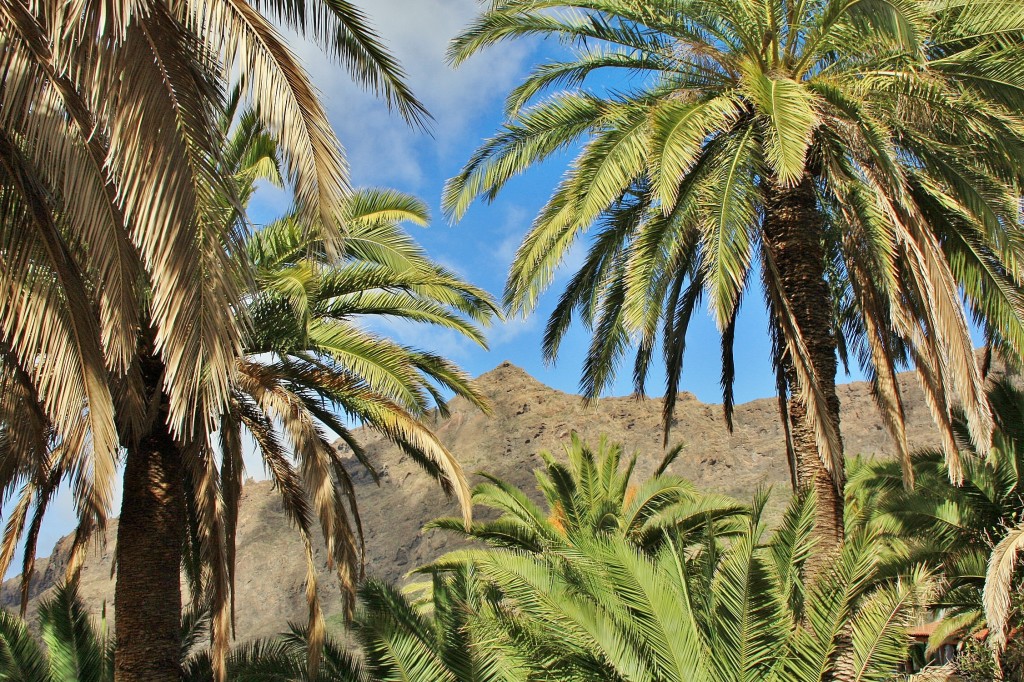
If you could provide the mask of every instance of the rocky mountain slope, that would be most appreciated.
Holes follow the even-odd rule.
[[[485,416],[460,399],[453,400],[451,417],[433,425],[446,445],[457,455],[468,473],[486,471],[532,491],[538,451],[560,449],[573,430],[594,443],[602,434],[640,454],[637,475],[644,478],[657,466],[662,456],[661,399],[606,398],[589,408],[576,396],[550,389],[518,368],[506,362],[478,379],[480,388],[493,403],[493,416]],[[733,434],[724,427],[721,406],[702,403],[687,393],[678,401],[671,442],[684,444],[684,450],[670,470],[691,480],[698,486],[746,499],[762,483],[774,486],[779,500],[788,493],[789,477],[775,399],[756,400],[736,407]],[[421,533],[421,524],[437,516],[454,514],[458,510],[423,472],[382,439],[366,432],[361,437],[382,478],[378,488],[367,473],[352,466],[366,537],[368,574],[400,582],[409,571],[455,545],[443,533]],[[289,620],[304,620],[304,559],[300,541],[287,520],[269,482],[249,482],[243,494],[238,534],[237,605],[237,638],[270,635],[282,630]],[[841,385],[843,436],[848,454],[883,455],[892,449],[878,418],[866,383]],[[81,594],[98,613],[105,603],[109,617],[114,599],[110,565],[117,524],[112,522],[105,542],[89,557],[81,576]],[[920,447],[937,442],[928,410],[912,376],[901,377],[906,390],[911,447]],[[55,546],[51,559],[39,561],[32,586],[33,603],[61,578],[69,542],[67,538]],[[0,587],[0,605],[16,608],[21,590],[15,580]],[[341,600],[337,590],[323,589],[327,616],[340,612]],[[323,575],[326,589],[332,579],[325,568]]]

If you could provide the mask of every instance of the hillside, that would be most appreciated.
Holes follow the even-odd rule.
[[[594,442],[602,434],[626,445],[627,450],[639,452],[638,475],[648,475],[661,459],[660,399],[608,398],[586,408],[579,397],[550,389],[515,366],[505,363],[478,378],[479,386],[493,403],[494,416],[485,416],[460,399],[453,400],[451,418],[437,422],[434,428],[470,474],[483,470],[532,490],[538,451],[559,449],[573,429]],[[735,433],[727,433],[719,405],[704,404],[685,393],[677,404],[671,442],[686,446],[671,470],[700,486],[746,499],[758,485],[769,484],[785,495],[790,484],[775,399],[758,400],[735,407]],[[363,433],[363,440],[382,477],[379,489],[365,472],[352,467],[366,536],[368,573],[397,582],[416,566],[435,557],[449,547],[450,539],[439,533],[420,533],[424,521],[458,511],[414,464],[377,436]],[[301,546],[268,482],[250,482],[244,490],[238,531],[237,634],[240,639],[277,633],[290,620],[304,620],[304,560]],[[891,450],[888,438],[879,421],[866,383],[841,385],[843,437],[849,454],[882,455]],[[107,542],[90,556],[82,572],[81,592],[98,613],[105,600],[109,616],[114,598],[110,564],[117,522],[113,522],[107,532]],[[905,387],[911,447],[921,447],[935,442],[930,416],[911,375],[900,377]],[[31,594],[35,600],[61,576],[68,543],[67,537],[55,546],[52,560],[39,561]],[[16,580],[0,586],[0,604],[15,609],[20,595]],[[323,589],[328,616],[341,610],[338,590]],[[325,568],[325,589],[333,583]]]

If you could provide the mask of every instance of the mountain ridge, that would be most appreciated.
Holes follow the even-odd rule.
[[[493,416],[486,416],[461,397],[451,401],[447,420],[433,414],[428,420],[440,438],[459,459],[474,484],[481,470],[510,481],[536,496],[533,470],[541,464],[540,450],[557,452],[573,431],[594,444],[602,434],[613,442],[622,442],[627,453],[639,452],[636,473],[640,480],[651,474],[662,458],[661,398],[606,397],[588,405],[578,396],[550,388],[517,366],[505,361],[476,379],[477,386],[492,404]],[[777,489],[776,504],[781,504],[790,486],[784,439],[775,398],[755,400],[735,406],[733,433],[725,427],[720,404],[703,403],[690,393],[678,395],[670,444],[683,443],[684,448],[669,470],[704,488],[747,500],[758,486],[769,485]],[[459,544],[439,531],[421,532],[422,525],[435,517],[457,514],[457,506],[407,457],[378,435],[361,428],[355,432],[378,472],[380,485],[349,456],[346,463],[353,479],[365,533],[368,575],[401,582],[409,571]],[[284,629],[288,621],[305,619],[304,556],[298,534],[290,526],[269,481],[248,481],[243,492],[237,537],[237,639],[271,635]],[[882,456],[893,450],[865,382],[839,385],[844,439],[848,455]],[[106,605],[108,618],[114,600],[110,565],[117,525],[111,520],[104,541],[88,555],[80,580],[80,593],[96,614]],[[912,374],[900,375],[905,397],[910,447],[934,446],[938,440],[928,409]],[[38,560],[32,583],[30,613],[63,573],[71,538],[59,540],[50,558]],[[341,613],[341,596],[327,565],[321,543],[316,548],[321,566],[321,591],[327,616]],[[20,577],[0,585],[0,605],[16,610],[20,595]]]

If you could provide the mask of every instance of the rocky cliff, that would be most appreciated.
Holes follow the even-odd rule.
[[[446,445],[457,455],[468,473],[486,471],[532,491],[538,451],[560,449],[572,430],[594,443],[602,434],[640,454],[637,475],[646,477],[662,459],[661,399],[608,398],[586,407],[579,397],[550,389],[518,368],[506,362],[477,380],[493,405],[493,416],[487,417],[460,399],[453,400],[450,418],[432,424]],[[774,485],[779,500],[788,493],[789,477],[775,399],[756,400],[736,407],[733,434],[725,429],[720,405],[703,404],[688,394],[679,397],[671,440],[685,446],[671,470],[692,480],[698,486],[746,499],[761,484]],[[376,435],[363,432],[362,440],[382,476],[379,488],[358,466],[352,466],[367,543],[367,573],[398,582],[414,567],[432,559],[449,547],[452,540],[441,533],[421,533],[422,524],[433,518],[458,512],[433,482],[406,457]],[[239,639],[275,634],[290,620],[301,621],[305,618],[303,589],[304,561],[301,544],[285,516],[269,482],[250,482],[244,490],[238,531],[237,634]],[[841,385],[842,428],[847,454],[884,455],[892,449],[879,421],[866,383]],[[87,560],[81,576],[81,594],[98,613],[105,603],[109,617],[114,599],[110,567],[117,522],[112,522],[105,540]],[[900,378],[906,389],[910,441],[913,448],[936,443],[929,413],[912,376]],[[32,587],[33,602],[61,577],[69,541],[58,542],[51,559],[39,561]],[[16,609],[20,592],[17,581],[7,581],[0,592],[0,604]],[[335,590],[323,589],[327,616],[340,612],[340,594]],[[325,586],[332,579],[324,570]]]

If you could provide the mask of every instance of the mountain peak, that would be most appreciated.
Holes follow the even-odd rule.
[[[502,362],[493,369],[478,376],[475,380],[480,389],[497,388],[503,391],[516,386],[529,385],[544,386],[543,383],[522,368],[506,360]]]

